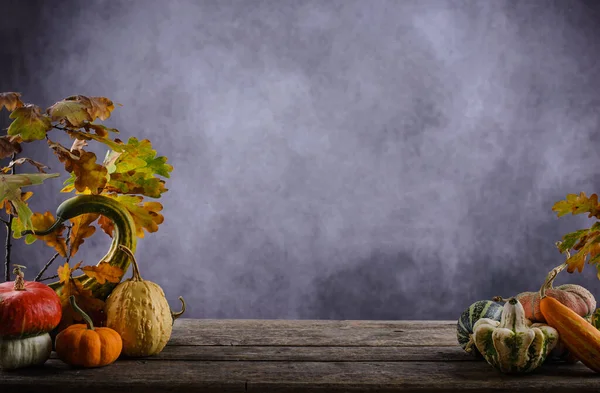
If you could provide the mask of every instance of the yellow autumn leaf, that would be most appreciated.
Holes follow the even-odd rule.
[[[61,225],[58,229],[47,235],[42,236],[36,235],[32,235],[45,242],[47,246],[52,247],[63,257],[67,257],[67,252],[66,239],[62,235],[65,229],[65,225]],[[44,230],[50,227],[55,221],[55,220],[51,212],[48,211],[43,214],[38,213],[34,213],[31,218],[32,226],[34,230]]]

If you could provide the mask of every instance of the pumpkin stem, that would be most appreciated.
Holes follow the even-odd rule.
[[[173,312],[171,311],[173,322],[178,318],[184,313],[186,309],[186,305],[184,300],[182,296],[179,296],[178,298],[181,302],[182,303],[182,307],[181,311],[177,312]]]
[[[132,276],[131,280],[134,281],[143,281],[139,272],[139,268],[137,262],[133,253],[129,248],[123,245],[119,245],[119,249],[128,255],[132,262]]]
[[[540,289],[540,299],[546,297],[546,290],[552,289],[552,285],[554,281],[558,274],[568,266],[567,263],[564,263],[560,265],[551,270],[548,274],[544,283]],[[568,250],[567,253],[567,258],[571,257],[570,256]]]
[[[70,303],[74,310],[82,316],[86,322],[88,326],[88,329],[94,330],[94,326],[92,321],[88,314],[87,314],[76,304],[74,295],[71,295],[69,298]]]
[[[25,269],[26,267],[24,266],[15,264],[13,270],[13,274],[15,274],[16,275],[13,289],[16,290],[25,290],[25,286],[24,275],[23,271],[20,269]]]

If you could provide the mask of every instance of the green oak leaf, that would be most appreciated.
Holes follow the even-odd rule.
[[[9,117],[14,120],[10,125],[8,129],[8,136],[19,136],[23,141],[27,142],[35,140],[44,140],[47,132],[52,129],[51,121],[47,116],[41,113],[41,109],[37,106],[33,105],[29,105],[17,108],[11,113]]]
[[[47,174],[37,173],[29,174],[7,174],[9,175],[0,174],[0,201],[4,201],[6,200],[13,205],[21,223],[27,228],[31,228],[31,217],[33,213],[25,202],[21,199],[21,187],[43,184],[42,183],[45,179],[61,176],[59,173]]]

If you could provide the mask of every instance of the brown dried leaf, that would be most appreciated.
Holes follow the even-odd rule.
[[[75,139],[70,149],[71,152],[78,151],[82,151],[84,147],[88,146],[88,144],[86,140],[80,139]]]
[[[113,283],[119,283],[124,273],[122,269],[117,266],[114,266],[104,260],[95,266],[84,266],[82,269],[87,276],[91,278],[95,278],[99,284],[103,284],[107,281]]]
[[[0,111],[4,106],[9,111],[13,111],[17,108],[24,106],[24,105],[20,98],[22,93],[14,92],[5,92],[0,94]]]
[[[17,154],[22,152],[21,144],[13,140],[10,136],[0,136],[0,160],[11,156],[15,153]]]
[[[7,168],[11,168],[15,165],[21,165],[25,163],[28,163],[35,167],[40,173],[48,173],[43,169],[50,169],[50,168],[43,164],[29,158],[23,157],[21,158],[20,158],[10,162]]]
[[[101,215],[98,221],[98,223],[102,230],[112,238],[113,236],[114,229],[114,225],[113,221],[106,217]]]
[[[67,252],[66,239],[62,235],[65,227],[61,225],[58,229],[47,235],[42,236],[34,235],[37,239],[44,241],[48,246],[52,247],[63,257],[67,257]],[[34,213],[31,218],[32,225],[34,229],[43,230],[50,227],[55,221],[53,215],[48,211],[43,214],[38,213]]]
[[[71,229],[70,242],[71,252],[71,256],[76,254],[80,246],[84,243],[85,239],[91,236],[95,233],[96,228],[94,226],[90,225],[99,218],[99,214],[88,213],[80,215],[71,219],[70,220],[73,225]]]
[[[107,169],[103,166],[96,163],[96,155],[92,152],[88,152],[81,150],[72,151],[57,143],[48,140],[48,143],[58,157],[60,161],[64,163],[66,172],[75,174],[74,188],[79,192],[84,192],[88,190],[93,194],[98,194],[103,189],[107,182]]]

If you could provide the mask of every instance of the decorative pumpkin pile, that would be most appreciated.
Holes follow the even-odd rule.
[[[553,288],[552,284],[557,275],[568,266],[565,263],[552,270],[538,292],[524,292],[507,299],[496,297],[491,300],[482,300],[474,303],[462,313],[457,323],[457,341],[466,352],[476,357],[485,359],[494,368],[504,373],[528,373],[537,369],[546,361],[550,359],[573,363],[580,361],[594,371],[600,372],[600,309],[596,309],[596,300],[588,290],[578,285],[568,284]]]
[[[52,341],[49,333],[59,324],[62,314],[60,299],[54,291],[46,285],[38,282],[28,282],[24,280],[23,266],[15,265],[13,272],[16,276],[15,281],[0,284],[0,369],[15,369],[30,366],[43,365],[50,356],[52,349]]]
[[[106,262],[125,271],[133,263],[133,277],[117,284],[97,282],[95,278],[82,276],[73,278],[81,283],[82,288],[90,291],[96,299],[105,301],[106,326],[94,326],[94,321],[77,303],[74,295],[68,296],[68,304],[61,304],[60,294],[64,296],[65,286],[59,282],[48,285],[38,282],[25,282],[21,266],[15,266],[16,281],[0,284],[0,369],[11,369],[43,365],[50,356],[53,346],[51,334],[55,335],[54,346],[58,358],[73,367],[98,367],[111,364],[121,356],[138,357],[156,355],[163,350],[171,336],[173,322],[185,312],[185,302],[181,296],[182,310],[176,313],[171,312],[162,288],[155,283],[141,278],[138,265],[134,256],[135,238],[132,229],[136,227],[128,211],[110,198],[98,195],[79,195],[66,201],[57,209],[56,221],[48,230],[31,232],[37,235],[49,234],[61,225],[64,221],[82,214],[93,212],[107,216],[115,225],[115,231],[109,252],[98,264]],[[84,324],[65,319],[65,307],[69,307],[83,318]]]

